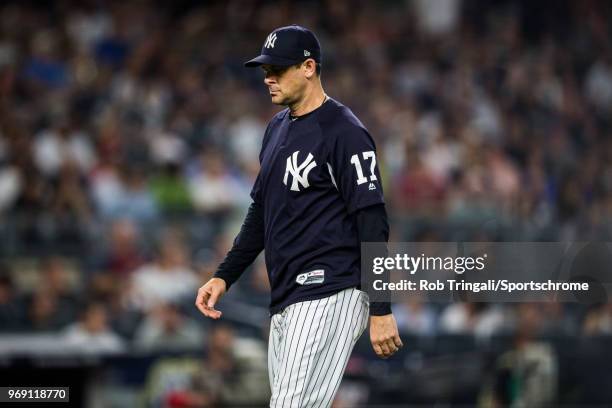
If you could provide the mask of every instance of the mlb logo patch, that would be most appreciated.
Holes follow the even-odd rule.
[[[324,282],[324,273],[325,273],[323,269],[319,269],[304,273],[298,275],[295,282],[301,285],[306,285],[322,283]]]

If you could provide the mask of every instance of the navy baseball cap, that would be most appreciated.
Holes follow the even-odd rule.
[[[319,41],[311,31],[303,27],[296,25],[289,25],[291,26],[281,27],[276,29],[268,35],[262,47],[260,55],[248,61],[244,65],[247,67],[256,67],[265,64],[280,66],[288,66],[298,64],[309,58],[313,58],[317,63],[321,63],[321,54]]]

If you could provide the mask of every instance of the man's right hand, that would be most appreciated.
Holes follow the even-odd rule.
[[[213,308],[220,298],[225,294],[227,287],[226,282],[220,278],[211,278],[206,284],[199,288],[195,304],[202,314],[213,319],[219,319],[223,313]]]

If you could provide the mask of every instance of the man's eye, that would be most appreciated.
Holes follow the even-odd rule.
[[[280,67],[276,68],[268,68],[264,70],[265,74],[268,75],[272,75],[277,76],[281,75],[287,70],[283,67]]]

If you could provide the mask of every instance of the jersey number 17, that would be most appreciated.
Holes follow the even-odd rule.
[[[357,184],[360,185],[368,181],[368,178],[364,176],[362,166],[358,154],[354,154],[349,161],[355,166],[358,178],[357,179]],[[378,179],[374,173],[376,162],[375,151],[363,151],[362,154],[364,160],[370,160],[370,172],[369,181],[375,181]]]

